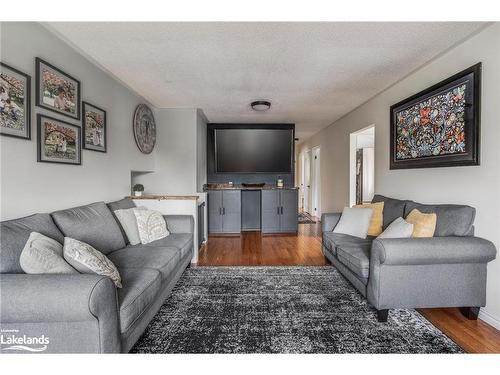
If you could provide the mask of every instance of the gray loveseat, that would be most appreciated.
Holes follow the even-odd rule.
[[[487,263],[496,258],[496,249],[491,242],[474,236],[474,227],[475,209],[469,206],[455,205],[424,205],[412,201],[392,199],[377,194],[372,202],[384,202],[383,219],[384,230],[397,217],[405,217],[415,208],[424,213],[437,213],[437,222],[434,237],[430,238],[378,239],[371,237],[364,239],[332,232],[341,217],[340,213],[322,214],[322,238],[324,254],[343,275],[360,291],[377,310],[378,320],[384,322],[388,317],[388,310],[392,308],[458,307],[470,319],[477,319],[480,307],[486,305],[486,285]]]
[[[145,245],[129,245],[122,229],[112,213],[115,209],[135,207],[130,198],[107,204],[102,202],[55,212],[39,214],[0,223],[1,235],[0,259],[1,329],[17,336],[38,337],[45,336],[49,341],[45,352],[81,352],[104,353],[128,352],[169,295],[193,256],[193,231],[194,221],[191,216],[177,215],[164,216],[171,234],[165,238]],[[122,280],[123,287],[117,289],[109,278],[93,274],[63,275],[36,275],[23,273],[19,261],[20,254],[32,230],[62,242],[65,236],[84,241],[104,253],[118,267]]]

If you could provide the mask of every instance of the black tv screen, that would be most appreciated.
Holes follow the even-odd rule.
[[[293,130],[287,129],[215,129],[215,155],[216,173],[291,173],[293,162]]]

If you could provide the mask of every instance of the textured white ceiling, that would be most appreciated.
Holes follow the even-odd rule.
[[[56,33],[159,108],[201,108],[210,122],[280,122],[297,123],[297,135],[302,140],[330,124],[398,80],[482,27],[480,23],[131,23],[50,23],[46,26]],[[273,105],[269,111],[260,113],[251,110],[249,104],[253,99],[270,99]]]

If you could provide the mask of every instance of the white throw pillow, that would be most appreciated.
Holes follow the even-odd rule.
[[[109,277],[115,284],[118,288],[122,288],[121,277],[115,265],[102,253],[90,245],[72,238],[65,237],[63,251],[64,259],[77,270],[82,273],[94,273]]]
[[[143,210],[147,209],[144,207],[136,207],[138,208],[123,209],[115,210],[114,212],[127,236],[128,240],[131,245],[136,245],[141,243],[136,217],[134,213],[134,209]]]
[[[401,216],[392,222],[377,238],[411,238],[413,231],[413,224],[406,222]]]
[[[146,244],[165,237],[170,234],[167,228],[166,223],[161,213],[157,211],[151,210],[143,210],[135,208],[134,207],[133,211],[136,218],[140,240],[142,244]]]
[[[20,255],[20,264],[23,271],[28,274],[75,274],[79,273],[63,258],[63,245],[55,240],[37,232],[32,232],[29,237]]]
[[[371,219],[373,212],[373,208],[354,208],[344,207],[341,217],[338,223],[335,227],[333,231],[334,233],[338,233],[350,235],[356,237],[362,238],[366,238],[370,224]]]

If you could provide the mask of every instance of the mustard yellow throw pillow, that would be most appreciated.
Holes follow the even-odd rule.
[[[383,227],[383,214],[384,202],[379,202],[375,203],[355,205],[354,204],[353,208],[372,208],[373,212],[371,219],[367,235],[371,236],[377,236],[381,234],[383,230],[382,225]]]
[[[433,237],[435,231],[437,219],[437,215],[434,213],[428,213],[428,214],[420,212],[418,209],[413,209],[407,217],[406,221],[414,226],[412,237]]]

